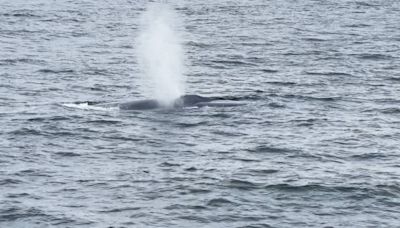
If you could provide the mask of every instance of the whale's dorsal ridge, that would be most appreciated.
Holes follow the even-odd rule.
[[[119,104],[119,108],[123,110],[146,110],[159,108],[160,106],[159,102],[156,100],[150,99],[145,100],[135,101],[123,103]]]
[[[211,106],[236,106],[239,104],[219,103],[212,103],[212,101],[225,100],[229,100],[225,98],[211,97],[205,97],[198,95],[184,95],[176,99],[173,103],[172,108],[188,107],[192,107],[196,106],[200,107],[207,106],[208,103]],[[144,100],[123,103],[120,104],[119,107],[122,110],[143,110],[156,109],[166,107],[156,100],[152,99]]]
[[[201,102],[209,102],[215,100],[212,98],[210,98],[197,95],[184,95],[177,99],[177,100],[183,104],[185,106],[191,106]]]

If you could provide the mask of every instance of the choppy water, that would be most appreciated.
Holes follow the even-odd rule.
[[[212,96],[239,96],[246,106],[221,108],[209,107],[171,111],[122,112],[115,110],[78,109],[61,105],[82,101],[119,102],[142,98],[135,54],[135,38],[138,32],[138,18],[145,8],[146,1],[88,1],[0,0],[0,227],[396,227],[400,226],[400,69],[400,2],[396,0],[255,1],[179,1],[172,3],[185,25],[184,40],[188,58],[188,93]]]

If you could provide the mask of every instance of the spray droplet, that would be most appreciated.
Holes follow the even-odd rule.
[[[143,16],[141,30],[138,39],[138,51],[139,63],[147,80],[152,83],[149,89],[153,97],[157,99],[162,104],[166,106],[172,105],[175,99],[184,94],[184,54],[180,39],[179,33],[177,27],[179,25],[177,16],[173,9],[166,4],[156,3],[150,3],[146,11]]]

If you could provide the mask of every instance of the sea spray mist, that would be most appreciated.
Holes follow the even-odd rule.
[[[146,94],[151,96],[156,99],[162,104],[166,106],[171,106],[176,99],[185,93],[184,66],[184,52],[180,38],[179,29],[181,24],[174,9],[165,3],[149,3],[146,10],[142,16],[141,21],[140,33],[137,42],[138,60],[146,80],[148,85],[145,89]]]

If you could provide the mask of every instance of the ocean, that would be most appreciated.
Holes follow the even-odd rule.
[[[77,227],[211,227],[255,228],[260,227],[400,227],[400,1],[394,0],[303,0],[283,0],[162,1],[174,11],[180,22],[173,31],[180,35],[184,59],[185,94],[234,97],[245,105],[229,107],[209,107],[124,111],[114,108],[91,108],[88,102],[117,103],[150,98],[144,91],[143,70],[138,60],[138,37],[141,31],[141,17],[147,9],[148,1],[138,0],[93,1],[0,0],[0,227],[8,228]]]

